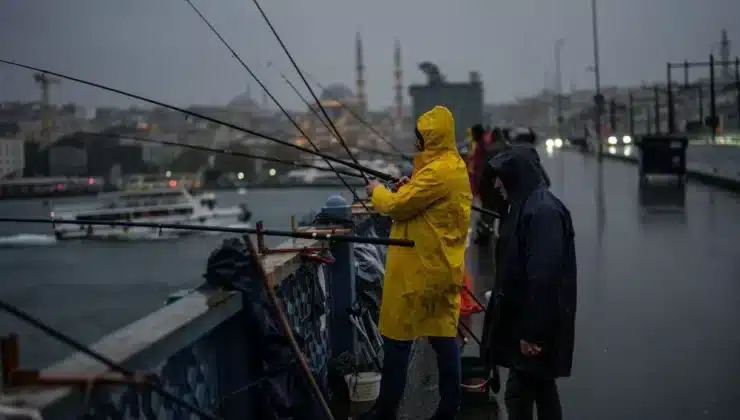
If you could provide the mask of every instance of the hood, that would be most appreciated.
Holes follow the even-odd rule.
[[[545,183],[548,188],[551,186],[551,181],[546,171],[542,165],[540,157],[536,149],[533,145],[529,144],[515,144],[512,146],[526,153],[529,157],[533,159],[537,166]]]
[[[523,149],[515,148],[510,148],[501,152],[489,161],[489,165],[493,175],[500,178],[512,203],[520,200],[529,195],[533,191],[541,186],[545,186],[541,167],[532,154]]]
[[[455,139],[455,125],[454,118],[451,112],[448,108],[441,106],[436,106],[422,115],[418,118],[416,126],[417,137],[421,137],[423,144],[420,152],[418,152],[414,159],[414,168],[417,170],[446,153],[454,153],[459,156]]]

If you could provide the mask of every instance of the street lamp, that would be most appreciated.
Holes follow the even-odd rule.
[[[565,39],[561,38],[556,41],[554,47],[555,62],[556,82],[557,83],[556,90],[556,106],[557,128],[557,134],[558,138],[563,138],[562,129],[563,120],[562,109],[562,84],[561,61],[561,53]]]
[[[600,163],[603,155],[603,145],[601,133],[601,117],[604,101],[601,93],[600,78],[600,73],[598,33],[597,7],[596,0],[591,0],[593,39],[593,49],[594,59],[593,68],[595,80],[595,92],[594,101],[596,108],[596,115],[595,120],[596,126],[595,130],[597,143],[597,158]]]

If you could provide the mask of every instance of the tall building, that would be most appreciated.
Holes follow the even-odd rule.
[[[470,78],[468,82],[447,82],[436,65],[429,62],[420,63],[420,68],[427,75],[428,81],[423,85],[413,85],[409,87],[409,93],[412,99],[412,111],[414,119],[418,118],[421,114],[437,105],[445,106],[450,109],[454,116],[456,141],[459,142],[465,139],[467,128],[478,123],[483,123],[483,85],[477,72],[470,72]]]
[[[24,140],[21,134],[18,123],[0,123],[0,179],[7,177],[13,174],[21,175],[25,165],[25,157]]]
[[[720,79],[722,82],[729,83],[732,79],[730,67],[731,53],[731,47],[726,28],[721,31],[720,52],[720,60],[722,61]]]
[[[400,42],[396,39],[394,49],[394,80],[395,102],[394,129],[396,133],[401,133],[403,130],[403,84],[402,75],[401,52]]]
[[[358,32],[356,35],[356,95],[358,105],[361,113],[365,113],[367,110],[367,98],[365,88],[365,74],[362,42],[360,33]]]

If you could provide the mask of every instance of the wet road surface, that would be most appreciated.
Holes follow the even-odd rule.
[[[640,207],[636,165],[605,159],[601,177],[595,159],[567,151],[549,155],[542,151],[543,162],[553,182],[552,191],[562,198],[572,213],[575,227],[579,269],[579,300],[573,377],[559,381],[566,419],[698,419],[727,420],[740,418],[740,362],[740,206],[740,196],[691,182],[686,187],[683,212],[650,212]],[[471,268],[479,270],[478,282],[490,283],[491,251],[471,249]],[[653,190],[647,197],[668,197],[673,194]],[[476,284],[478,292],[487,287]]]

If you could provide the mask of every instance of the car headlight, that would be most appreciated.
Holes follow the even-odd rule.
[[[622,142],[625,144],[629,144],[633,141],[632,140],[631,136],[627,135],[625,135],[624,137],[623,135]]]
[[[552,139],[547,139],[546,141],[546,145],[549,149],[550,148],[554,146],[554,140]]]
[[[608,137],[608,143],[611,145],[616,145],[618,142],[618,140],[616,136],[612,136]]]
[[[562,139],[558,138],[554,140],[554,146],[558,148],[561,148],[563,146],[563,142]]]

